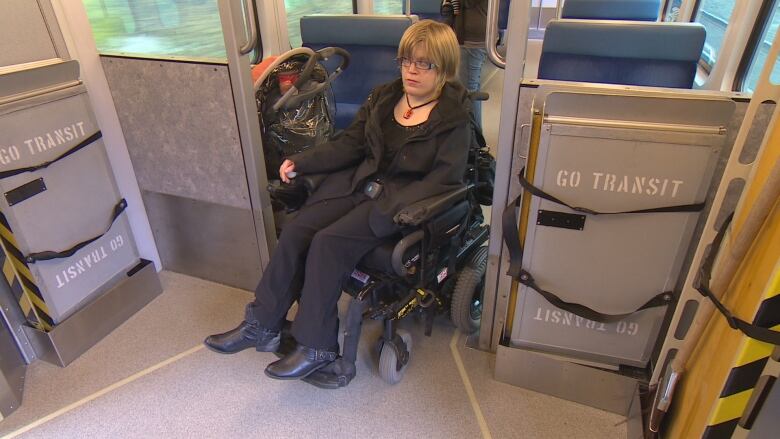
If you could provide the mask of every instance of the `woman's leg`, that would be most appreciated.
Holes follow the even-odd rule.
[[[332,350],[337,347],[338,325],[338,315],[337,304],[342,291],[341,287],[342,279],[351,272],[363,256],[382,243],[390,235],[396,233],[399,229],[389,230],[387,235],[377,236],[369,226],[369,212],[375,205],[376,201],[365,201],[346,215],[317,233],[312,240],[306,260],[305,275],[298,311],[292,329],[292,333],[298,343],[319,350]]]
[[[356,201],[351,195],[343,198],[328,200],[305,207],[290,223],[285,225],[276,247],[255,291],[255,301],[249,305],[252,314],[262,327],[274,331],[280,330],[291,304],[298,297],[298,291],[293,287],[294,281],[303,271],[307,252],[314,236],[319,231],[340,218],[355,207]]]
[[[359,200],[353,196],[325,201],[303,208],[295,219],[285,226],[276,250],[273,254],[257,288],[255,301],[247,305],[245,318],[237,327],[224,333],[211,335],[203,342],[211,349],[222,354],[231,354],[253,347],[260,351],[277,351],[280,340],[279,333],[287,311],[297,295],[296,281],[304,267],[304,258],[312,238],[317,231],[331,223],[353,208]]]
[[[372,201],[365,201],[343,217],[317,233],[312,240],[306,260],[305,277],[298,309],[292,329],[292,333],[298,343],[295,351],[268,366],[265,371],[266,375],[275,379],[299,379],[305,377],[335,360],[338,354],[338,316],[337,303],[340,296],[342,279],[351,271],[363,256],[386,239],[388,235],[397,231],[398,227],[387,227],[382,236],[377,236],[369,226],[369,214],[376,203]]]

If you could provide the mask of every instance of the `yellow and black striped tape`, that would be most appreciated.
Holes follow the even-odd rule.
[[[746,337],[746,341],[734,367],[731,370],[702,437],[704,439],[722,439],[731,438],[746,407],[757,383],[774,348],[772,345]],[[753,322],[755,325],[780,331],[780,275],[776,275],[772,283],[769,296],[763,300]]]
[[[0,212],[0,244],[3,250],[0,254],[0,263],[4,277],[29,323],[38,329],[44,331],[50,331],[54,325],[47,306],[38,287],[33,280],[33,276],[24,260],[24,256],[19,249],[9,224],[5,216]]]

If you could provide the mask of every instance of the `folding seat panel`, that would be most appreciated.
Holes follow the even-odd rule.
[[[44,331],[61,322],[103,291],[111,289],[113,281],[139,262],[139,256],[124,209],[127,204],[119,193],[108,159],[105,147],[84,87],[76,86],[0,106],[0,132],[5,133],[0,148],[0,186],[4,195],[0,199],[0,232],[6,257],[20,280],[35,312],[27,315],[33,325]]]
[[[552,93],[544,104],[544,116],[532,180],[535,187],[572,207],[580,207],[599,212],[621,212],[701,204],[684,211],[608,214],[594,214],[576,210],[542,197],[533,196],[530,202],[522,266],[532,277],[537,287],[553,293],[565,301],[584,305],[602,314],[630,314],[612,323],[600,323],[554,306],[526,284],[521,286],[511,340],[513,345],[568,355],[580,359],[616,365],[644,366],[648,360],[674,292],[694,230],[703,209],[719,153],[726,136],[725,128],[733,111],[734,102],[690,99],[662,99],[634,96]],[[654,298],[656,306],[634,312]]]

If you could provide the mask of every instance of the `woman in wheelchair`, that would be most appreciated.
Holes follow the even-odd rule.
[[[291,331],[297,343],[295,351],[265,368],[265,374],[274,379],[298,379],[306,377],[336,359],[339,351],[337,302],[340,296],[342,279],[351,272],[363,256],[401,230],[393,219],[403,208],[423,199],[462,187],[473,132],[469,122],[471,103],[463,86],[454,79],[458,71],[459,49],[455,34],[447,25],[424,19],[409,27],[400,41],[397,60],[402,77],[374,89],[350,126],[334,140],[286,158],[279,169],[281,179],[287,183],[291,174],[328,174],[295,218],[284,227],[276,248],[255,291],[256,299],[247,306],[244,321],[232,331],[207,337],[204,344],[218,353],[234,353],[249,348],[271,353],[279,350],[281,329],[290,306],[298,298],[299,308]],[[304,281],[298,297],[295,280],[302,272]]]

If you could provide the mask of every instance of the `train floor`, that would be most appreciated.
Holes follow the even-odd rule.
[[[0,423],[0,437],[47,438],[190,438],[194,437],[321,438],[561,438],[626,438],[626,425],[620,416],[495,381],[492,376],[495,355],[465,347],[465,340],[445,317],[438,317],[431,338],[423,335],[423,324],[411,318],[400,323],[414,336],[411,359],[402,382],[389,386],[379,377],[374,345],[382,330],[378,322],[370,321],[364,325],[359,352],[357,377],[344,389],[322,390],[300,381],[278,381],[267,378],[262,371],[275,356],[248,350],[234,355],[219,355],[204,348],[201,341],[209,334],[230,329],[242,319],[244,306],[252,297],[250,292],[163,270],[160,274],[165,292],[65,369],[38,360],[28,367],[23,406]]]

